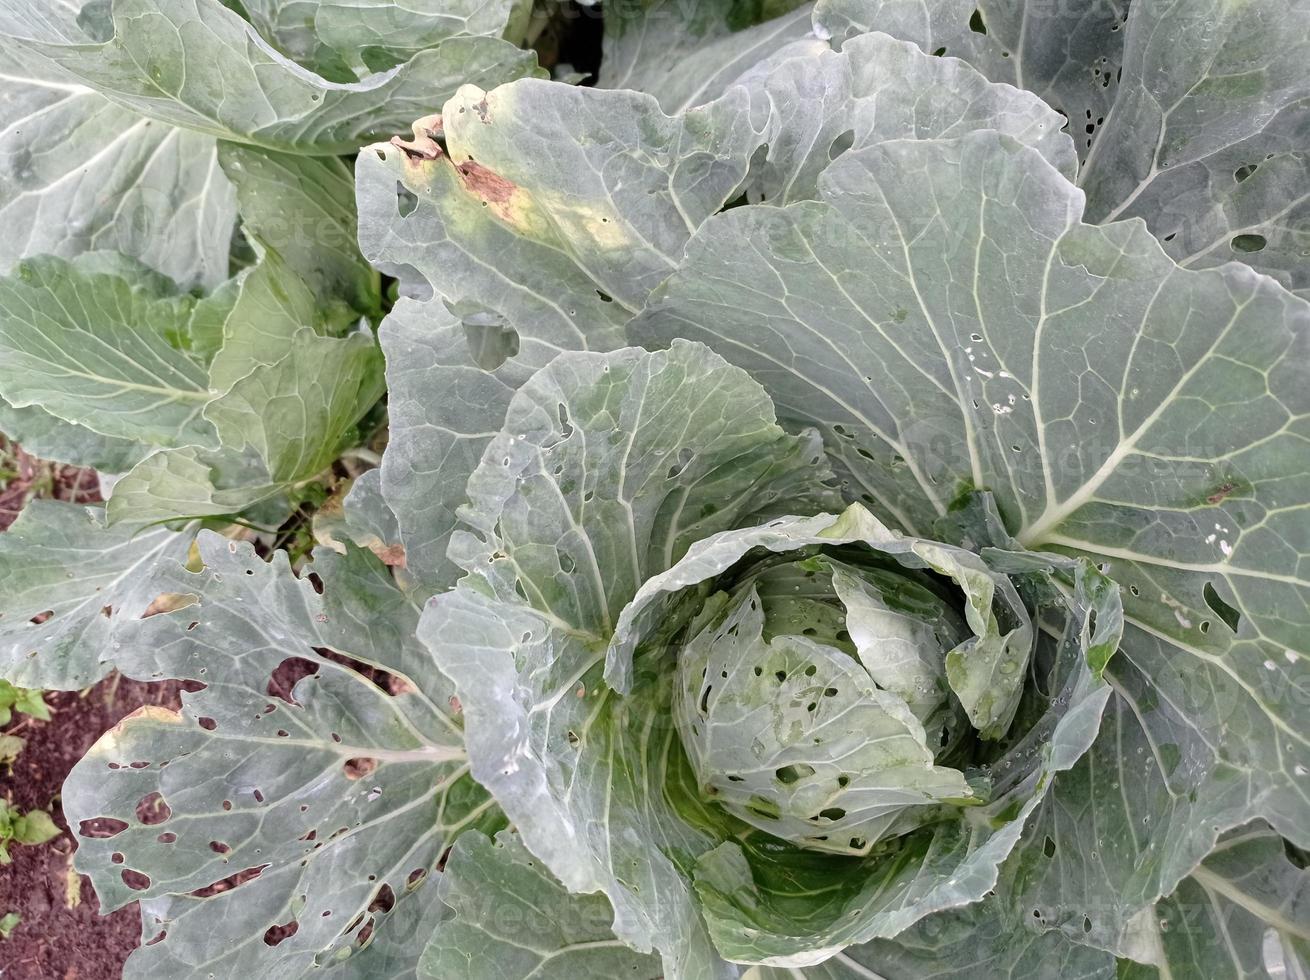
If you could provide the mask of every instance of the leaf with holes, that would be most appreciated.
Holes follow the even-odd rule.
[[[762,389],[701,347],[676,341],[667,353],[563,354],[521,388],[470,482],[469,526],[451,545],[468,576],[425,608],[419,634],[456,687],[464,712],[472,773],[494,794],[531,852],[573,892],[603,891],[614,909],[614,933],[636,951],[658,950],[666,977],[733,976],[729,962],[800,966],[820,961],[845,946],[896,934],[926,915],[983,897],[1055,773],[1069,768],[1091,742],[1110,689],[1098,676],[1122,626],[1116,589],[1085,561],[1035,557],[1020,574],[997,570],[968,549],[894,533],[857,504],[838,518],[821,512],[835,502],[824,486],[812,436],[784,436]],[[1056,640],[1038,642],[1032,624],[1036,614],[1060,625]],[[433,957],[456,957],[461,945],[438,930]],[[816,889],[829,897],[799,920],[794,913]],[[1042,695],[1025,684],[1031,657],[1044,678]],[[905,645],[920,655],[921,670],[905,674]]]
[[[418,612],[392,583],[384,566],[363,552],[319,552],[308,573],[297,579],[282,556],[265,564],[250,549],[205,532],[199,540],[203,571],[161,571],[151,587],[190,601],[173,612],[126,624],[116,633],[120,671],[141,679],[179,678],[191,683],[180,713],[147,706],[108,732],[76,767],[64,788],[64,809],[79,832],[78,869],[89,874],[106,909],[141,899],[145,932],[157,934],[128,961],[127,977],[195,971],[297,976],[315,964],[355,956],[385,915],[408,900],[454,837],[465,828],[495,829],[504,822],[497,808],[470,776],[451,686],[431,670],[425,650],[412,638]]]
[[[819,0],[814,21],[821,34],[836,39],[874,29],[919,44],[925,51],[965,59],[991,79],[1030,89],[1064,114],[1084,162],[1078,181],[1088,194],[1087,218],[1098,222],[1141,216],[1172,257],[1185,267],[1203,268],[1241,260],[1310,299],[1310,263],[1306,262],[1310,219],[1310,128],[1305,121],[1310,82],[1305,66],[1310,47],[1310,7],[1278,0],[1200,0],[1196,2],[1131,5],[1127,2],[1044,4],[986,0]]]
[[[1081,194],[1036,154],[994,134],[890,145],[849,153],[823,173],[820,200],[780,209],[738,209],[709,221],[689,246],[688,258],[632,328],[648,344],[686,336],[706,342],[762,380],[791,424],[818,425],[846,489],[903,530],[928,527],[964,492],[986,486],[1018,548],[1051,550],[1096,561],[1123,588],[1126,625],[1122,648],[1108,670],[1116,690],[1100,740],[1044,803],[1036,826],[1050,825],[1057,856],[1047,861],[1037,832],[1014,859],[1013,898],[1072,935],[1118,948],[1136,910],[1165,895],[1208,853],[1220,831],[1262,815],[1298,844],[1308,843],[1304,780],[1310,761],[1303,725],[1307,656],[1305,424],[1310,412],[1310,306],[1247,268],[1181,271],[1137,222],[1092,226],[1080,222]],[[1095,835],[1063,817],[1087,813]]]
[[[415,138],[373,148],[359,157],[358,183],[362,249],[369,260],[400,277],[407,293],[381,328],[391,396],[392,449],[383,462],[382,486],[400,522],[412,573],[432,589],[452,582],[457,572],[444,553],[468,475],[501,419],[514,390],[561,350],[613,350],[624,342],[623,325],[676,267],[691,233],[728,201],[745,193],[785,201],[814,195],[816,174],[847,146],[997,127],[1048,155],[1057,166],[1073,168],[1073,147],[1058,131],[1058,117],[1032,96],[988,83],[969,67],[925,56],[911,45],[872,35],[842,53],[817,51],[813,42],[786,48],[707,105],[668,116],[650,96],[629,91],[573,89],[526,79],[487,92],[465,86],[438,115],[415,123]],[[560,146],[555,135],[572,127],[579,139]]]

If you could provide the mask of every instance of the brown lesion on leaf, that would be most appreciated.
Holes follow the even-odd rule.
[[[1206,498],[1207,502],[1212,505],[1218,505],[1236,490],[1238,489],[1237,485],[1233,482],[1225,481],[1216,487]]]
[[[141,614],[142,619],[165,613],[173,612],[197,603],[199,598],[193,593],[159,593]],[[106,616],[111,614],[106,612]]]
[[[524,225],[526,199],[518,185],[480,163],[470,159],[454,166],[455,171],[464,189],[482,202],[483,207],[492,211],[496,217],[515,227]]]
[[[385,565],[402,569],[406,567],[407,558],[405,549],[402,544],[385,545],[380,542],[375,544],[370,542],[370,549]]]
[[[525,223],[526,196],[518,185],[471,157],[456,164],[448,149],[442,115],[435,114],[420,119],[412,125],[413,138],[393,137],[390,144],[403,151],[406,169],[413,172],[405,182],[417,181],[419,172],[424,172],[429,180],[433,171],[423,169],[442,160],[449,161],[464,190],[479,200],[482,206],[489,209],[500,219],[519,228]],[[473,106],[474,111],[484,123],[489,122],[486,99]]]

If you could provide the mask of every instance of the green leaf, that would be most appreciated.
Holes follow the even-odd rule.
[[[382,361],[371,334],[357,333],[345,338],[322,337],[306,326],[290,337],[278,361],[255,369],[205,408],[206,417],[216,426],[223,446],[238,450],[247,447],[264,463],[274,484],[291,485],[320,473],[335,458],[344,433],[376,402],[383,392]]]
[[[5,798],[0,798],[0,866],[9,865],[12,860],[8,850],[10,842],[25,845],[39,845],[59,835],[61,831],[47,812],[40,810],[21,812]]]
[[[979,976],[997,980],[1116,980],[1116,965],[1110,954],[1071,942],[1057,933],[1035,933],[1016,928],[997,907],[997,902],[985,901],[961,909],[942,912],[926,918],[892,940],[881,940],[845,949],[819,965],[787,969],[762,968],[753,980],[869,980],[870,976],[886,980],[976,980]]]
[[[294,577],[282,552],[266,565],[246,546],[206,533],[198,540],[205,569],[196,575],[178,568],[155,577],[155,588],[193,599],[175,612],[132,622],[120,630],[120,670],[140,679],[180,678],[208,685],[185,696],[181,713],[147,706],[106,734],[75,768],[63,791],[71,826],[101,817],[127,824],[108,837],[88,824],[79,838],[78,869],[90,875],[107,910],[141,899],[146,922],[166,936],[132,954],[124,975],[137,978],[205,969],[254,975],[299,975],[321,960],[348,956],[370,918],[366,911],[385,887],[403,904],[410,899],[408,884],[433,868],[447,844],[464,828],[497,829],[504,822],[484,791],[471,780],[449,685],[432,671],[427,654],[412,637],[418,614],[377,561],[357,550],[343,557],[320,551],[310,568],[324,587],[320,596],[310,580]],[[289,692],[277,686],[294,657],[304,675]],[[265,930],[295,922],[298,928],[278,944],[265,941]],[[217,893],[208,886],[235,875],[234,887]],[[144,797],[159,801],[138,809]]]
[[[697,0],[691,3],[668,0],[645,0],[606,11],[603,51],[597,84],[602,88],[633,89],[654,95],[665,112],[672,114],[717,99],[737,76],[790,42],[809,36],[812,5],[786,0],[756,4],[739,4],[717,0]]]
[[[150,587],[150,572],[158,566],[186,559],[192,536],[159,528],[139,532],[102,526],[100,510],[52,501],[32,500],[0,541],[0,671],[7,680],[24,687],[67,690],[85,687],[107,674],[115,654],[112,637],[117,625],[139,618],[161,591]],[[38,624],[31,621],[45,613],[52,614]]]
[[[817,35],[839,42],[867,31],[879,31],[918,45],[925,53],[966,60],[990,79],[1028,89],[1066,117],[1081,156],[1092,142],[1085,132],[1088,123],[1097,128],[1111,110],[1119,90],[1118,71],[1124,63],[1124,24],[1129,4],[1114,2],[1086,4],[1038,4],[997,0],[818,0],[813,16]]]
[[[0,726],[6,725],[10,722],[13,712],[17,711],[39,720],[50,720],[50,713],[41,690],[17,687],[6,680],[0,678]]]
[[[20,260],[42,254],[72,258],[86,251],[107,250],[129,255],[183,285],[213,286],[227,276],[228,246],[236,211],[232,188],[218,169],[213,139],[138,116],[85,87],[58,79],[8,47],[0,47],[0,161],[0,218],[6,231],[0,246],[0,273],[9,273]]]
[[[455,845],[440,882],[441,900],[454,911],[451,918],[439,926],[425,949],[420,965],[420,977],[438,980],[457,976],[474,980],[569,980],[580,976],[655,980],[662,975],[658,958],[633,952],[613,936],[609,926],[613,912],[604,896],[572,896],[531,856],[514,835],[503,831],[494,842],[478,834],[464,834]]]
[[[130,440],[103,436],[82,426],[64,421],[36,406],[15,409],[0,399],[0,429],[11,441],[19,443],[32,455],[42,459],[78,466],[93,468],[103,473],[116,474],[128,470],[148,452],[148,448]]]
[[[287,502],[278,499],[285,487],[273,482],[263,462],[251,454],[183,448],[157,451],[146,457],[116,482],[106,508],[107,522],[114,527],[139,527],[180,520],[234,515],[261,504],[271,511],[273,524],[280,524],[287,514]]]
[[[472,480],[465,518],[478,534],[461,533],[451,550],[472,573],[456,590],[432,598],[424,612],[419,635],[456,686],[464,711],[473,774],[495,795],[529,847],[572,892],[604,889],[615,909],[615,933],[639,952],[660,947],[668,976],[725,977],[732,975],[713,952],[691,899],[690,860],[713,842],[673,814],[659,778],[678,739],[670,718],[669,677],[619,700],[601,682],[605,645],[621,610],[646,578],[677,560],[692,542],[775,504],[814,509],[803,493],[816,491],[812,443],[783,434],[758,386],[699,347],[678,344],[668,353],[567,354],[556,359],[515,394],[502,432],[489,446]]]
[[[0,939],[8,939],[21,922],[21,916],[15,912],[8,912],[0,918]]]
[[[1302,117],[1310,86],[1305,66],[1310,53],[1310,9],[1268,0],[1234,3],[1223,0],[1205,0],[1195,4],[1133,6],[1124,29],[1123,78],[1079,181],[1088,194],[1088,216],[1098,221],[1141,216],[1180,265],[1196,269],[1237,260],[1271,276],[1310,299],[1310,264],[1306,260],[1305,226],[1310,219],[1310,135]]]
[[[814,174],[829,162],[830,145],[850,126],[869,142],[993,123],[990,111],[1004,108],[1003,125],[1071,164],[1067,140],[1054,138],[1057,117],[1031,96],[993,86],[963,65],[946,65],[887,38],[874,38],[846,54],[784,59],[776,74],[743,80],[716,102],[670,117],[648,96],[523,80],[486,92],[464,87],[436,118],[418,121],[414,140],[362,153],[358,166],[361,243],[368,260],[401,278],[409,295],[434,299],[400,301],[380,332],[388,360],[392,442],[383,465],[382,486],[400,522],[411,571],[433,590],[454,582],[455,570],[445,559],[446,542],[472,466],[496,428],[513,391],[560,350],[610,350],[623,345],[623,323],[677,264],[690,234],[750,182],[771,192],[786,183],[797,196],[813,192]],[[910,78],[922,80],[929,95],[910,113],[885,108],[911,96]],[[765,141],[773,148],[758,177],[751,177],[749,160]],[[426,460],[442,461],[441,477],[433,478]],[[557,133],[568,129],[577,138],[561,146]],[[817,93],[807,79],[817,71],[822,84]],[[852,110],[843,108],[846,96],[860,96]],[[794,114],[769,108],[795,104]]]
[[[1310,872],[1288,859],[1281,837],[1259,821],[1224,836],[1211,854],[1180,885],[1176,891],[1143,915],[1141,924],[1160,976],[1229,978],[1302,976],[1310,966],[1310,928],[1307,924],[1306,904],[1310,899]]]
[[[178,294],[172,283],[126,260],[105,264],[94,254],[70,262],[52,257],[24,260],[15,274],[0,281],[0,395],[15,408],[37,405],[53,415],[106,436],[161,445],[214,445],[214,428],[199,415],[209,396],[205,367],[187,348],[188,324],[196,302],[192,297]]]
[[[26,743],[24,739],[18,736],[6,734],[0,734],[0,765],[12,767],[13,763],[22,752]],[[0,724],[8,724],[8,719],[4,717],[4,712],[0,710]]]
[[[925,50],[965,59],[991,79],[1030,89],[1068,117],[1069,129],[1085,162],[1079,181],[1088,194],[1087,216],[1095,222],[1141,216],[1171,256],[1186,267],[1203,268],[1238,260],[1272,276],[1305,297],[1310,289],[1310,266],[1305,261],[1304,226],[1310,215],[1307,161],[1310,144],[1300,111],[1310,89],[1304,68],[1310,25],[1305,9],[1270,0],[1235,3],[1220,0],[1130,7],[1127,3],[1040,5],[982,0],[820,0],[814,17],[820,32],[840,38],[873,29],[919,44]]]
[[[1121,623],[1117,593],[1089,564],[1077,566],[1071,598],[1049,600],[1065,622],[1056,640],[1038,651],[1047,676],[1043,693],[1030,691],[1021,712],[1024,726],[989,766],[994,797],[990,804],[914,832],[868,854],[856,868],[848,858],[802,850],[784,851],[765,842],[726,843],[699,858],[695,885],[717,949],[729,960],[801,967],[830,952],[877,937],[892,937],[929,913],[978,900],[997,883],[999,869],[1057,773],[1069,769],[1092,743],[1110,690],[1091,670],[1089,651],[1116,643]],[[677,611],[678,592],[725,572],[746,554],[860,542],[913,563],[917,542],[890,531],[857,504],[837,519],[827,516],[775,520],[763,526],[724,533],[699,542],[676,567],[649,579],[621,617],[610,652],[610,676],[622,689],[623,665]],[[806,896],[822,892],[823,903],[806,902]]]
[[[268,252],[259,265],[241,274],[236,283],[237,294],[221,325],[222,345],[209,368],[209,387],[214,397],[204,407],[204,418],[214,426],[222,450],[214,452],[191,448],[161,451],[146,458],[116,484],[107,508],[111,522],[145,522],[236,513],[291,491],[329,466],[352,426],[376,403],[383,390],[381,355],[370,335],[360,331],[345,337],[323,336],[317,296],[289,270],[277,252]]]
[[[246,0],[244,7],[262,34],[293,59],[326,75],[329,70],[348,70],[360,76],[389,68],[449,38],[463,36],[501,36],[506,30],[514,4],[508,0],[408,0],[404,4],[391,0],[334,0],[312,4],[301,0]]]
[[[752,162],[752,175],[745,189],[750,200],[782,204],[818,196],[818,176],[842,153],[893,140],[949,138],[984,129],[998,131],[1038,150],[1053,166],[1072,179],[1078,168],[1073,144],[1062,130],[1063,117],[1030,94],[990,82],[969,65],[959,61],[929,57],[913,45],[876,33],[849,39],[837,53],[824,42],[813,40],[791,44],[742,75],[732,87],[745,90],[750,97],[752,125],[767,151]]]
[[[1136,221],[1093,227],[1080,222],[1081,194],[1034,153],[997,136],[978,135],[954,141],[891,144],[846,155],[824,173],[821,201],[779,209],[739,208],[709,221],[689,247],[688,258],[633,329],[648,344],[679,336],[702,340],[761,379],[791,425],[817,425],[849,491],[907,531],[934,522],[961,488],[987,487],[1021,546],[1089,557],[1124,588],[1125,639],[1107,674],[1117,691],[1096,746],[1056,787],[1028,840],[1016,900],[1052,924],[1115,949],[1135,911],[1167,893],[1206,855],[1220,832],[1261,815],[1301,845],[1309,823],[1303,784],[1310,759],[1295,692],[1306,685],[1309,594],[1304,577],[1304,446],[1310,306],[1239,265],[1197,273],[1180,271]],[[1066,813],[1095,814],[1096,835],[1064,819]],[[1043,858],[1045,828],[1054,826],[1055,861]]]
[[[494,37],[455,37],[428,48],[394,70],[347,82],[329,81],[305,70],[267,44],[249,22],[217,0],[116,0],[112,8],[112,36],[98,43],[55,36],[41,26],[38,0],[21,0],[1,25],[12,43],[125,107],[170,124],[221,138],[270,148],[326,155],[354,152],[360,145],[400,129],[466,81],[489,84],[534,72],[534,56]]]
[[[313,158],[224,143],[219,148],[219,163],[235,187],[244,234],[261,246],[277,253],[287,269],[305,283],[320,302],[339,296],[362,314],[380,313],[379,277],[364,261],[358,249],[352,168],[338,158]]]

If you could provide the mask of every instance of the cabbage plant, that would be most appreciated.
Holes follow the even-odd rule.
[[[384,361],[390,443],[335,514],[323,514],[313,562],[260,553],[222,520],[240,507],[168,509],[178,465],[250,430],[260,409],[212,381],[229,348],[190,358],[206,407],[152,436],[169,441],[113,488],[105,575],[61,599],[58,586],[81,539],[69,522],[5,546],[0,585],[24,599],[7,662],[35,673],[53,658],[27,637],[54,637],[67,665],[187,683],[181,712],[144,708],[98,741],[65,784],[64,805],[103,908],[140,901],[144,938],[129,976],[589,977],[688,980],[854,980],[931,977],[1295,977],[1310,969],[1307,779],[1310,310],[1305,298],[1303,4],[1190,0],[1161,7],[823,0],[814,6],[649,3],[607,12],[599,84],[575,87],[517,65],[433,86],[424,106],[374,96],[444,50],[512,51],[514,12],[451,48],[424,2],[361,51],[335,29],[391,3],[323,4],[309,23],[277,5],[121,0],[80,18],[97,42],[42,39],[13,46],[98,88],[112,105],[195,131],[296,166],[401,128],[355,158],[349,220],[360,249],[327,265],[258,233],[272,178],[245,195],[257,263],[200,298],[155,298],[187,324],[209,322],[190,308],[265,282],[245,311],[275,310],[284,268],[346,310],[364,289]],[[128,12],[148,8],[239,29],[248,52],[321,79],[302,116],[246,112],[204,88],[142,97]],[[62,390],[36,405],[62,423],[91,425]],[[24,580],[12,571],[34,543],[50,563]],[[234,351],[258,358],[258,333],[227,332]],[[96,615],[104,588],[130,600]]]

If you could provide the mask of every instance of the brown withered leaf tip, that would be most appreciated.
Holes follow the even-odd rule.
[[[435,160],[440,158],[444,152],[440,142],[444,137],[444,129],[441,114],[436,114],[418,119],[412,126],[413,139],[406,140],[397,135],[389,142],[403,151],[409,160]]]

